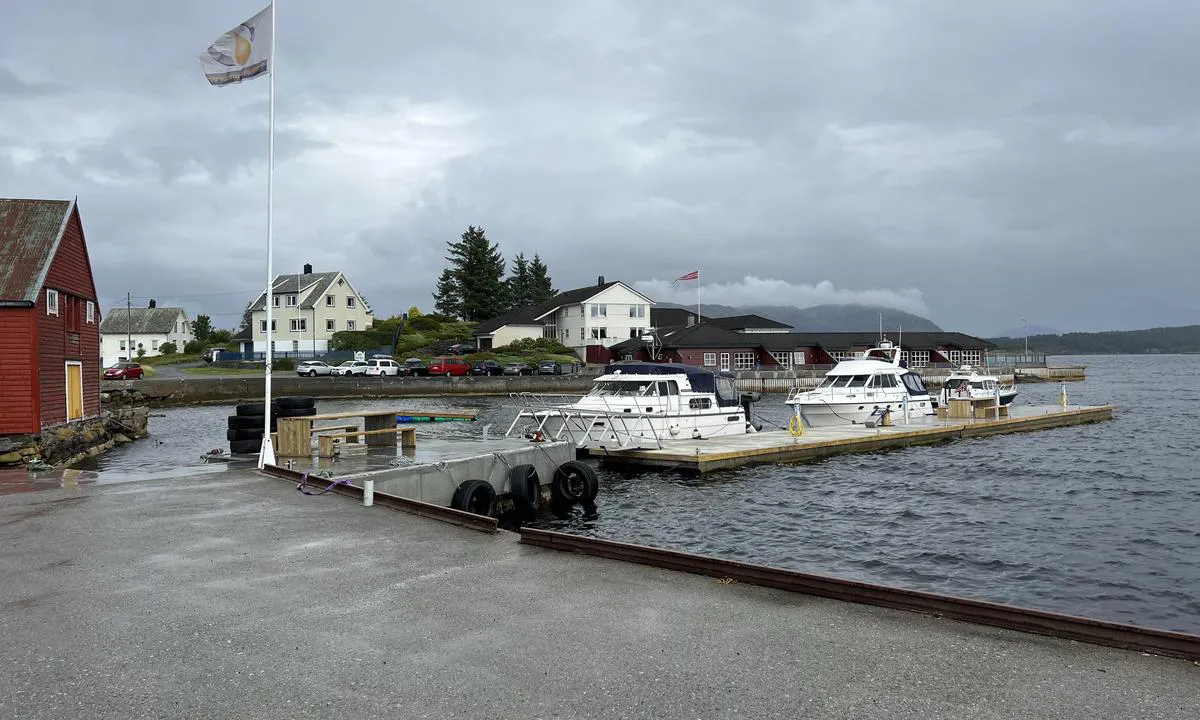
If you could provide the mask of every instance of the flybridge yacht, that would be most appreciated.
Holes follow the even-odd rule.
[[[730,435],[740,435],[760,430],[751,421],[751,406],[758,398],[758,393],[738,393],[732,374],[683,364],[624,361],[610,365],[594,382],[590,391],[575,403],[556,405],[543,404],[538,397],[527,393],[513,395],[523,406],[506,434],[517,432],[550,440],[571,440],[581,447],[602,447],[610,449],[661,448],[663,441],[679,439],[699,440]]]
[[[968,365],[963,365],[959,370],[955,371],[948,376],[944,384],[939,398],[941,403],[948,404],[949,398],[961,398],[965,397],[976,398],[998,397],[1000,406],[1009,404],[1014,400],[1018,393],[1014,386],[1004,386],[995,375],[980,375],[977,370]]]
[[[786,402],[805,426],[812,428],[860,424],[881,416],[884,411],[890,411],[894,418],[917,418],[936,414],[934,403],[920,375],[901,365],[899,347],[883,339],[879,344],[859,357],[841,361],[829,372],[815,389],[805,391],[792,387]]]

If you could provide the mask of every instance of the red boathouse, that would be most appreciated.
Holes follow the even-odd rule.
[[[0,435],[34,434],[53,426],[100,416],[101,367],[99,333],[100,313],[90,262],[76,201],[0,199],[0,373]]]

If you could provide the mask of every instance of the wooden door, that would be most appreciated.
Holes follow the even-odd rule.
[[[83,416],[83,398],[82,365],[78,362],[66,362],[66,393],[67,421],[80,420]]]

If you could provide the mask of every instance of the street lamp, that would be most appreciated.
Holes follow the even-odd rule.
[[[1028,363],[1029,361],[1028,334],[1027,323],[1023,317],[1022,319],[1025,342],[1025,353],[1024,362]]]

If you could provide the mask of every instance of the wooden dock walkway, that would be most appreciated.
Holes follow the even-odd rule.
[[[1024,406],[1011,408],[1011,416],[997,419],[948,419],[932,418],[907,425],[901,422],[889,427],[870,428],[860,425],[831,428],[805,429],[801,436],[795,437],[786,431],[771,431],[701,440],[664,440],[662,449],[614,450],[592,448],[582,452],[606,465],[648,468],[671,468],[702,473],[754,464],[810,461],[838,454],[870,452],[886,449],[944,442],[960,438],[1041,430],[1111,420],[1116,406],[1106,405],[1062,408],[1058,406]]]

